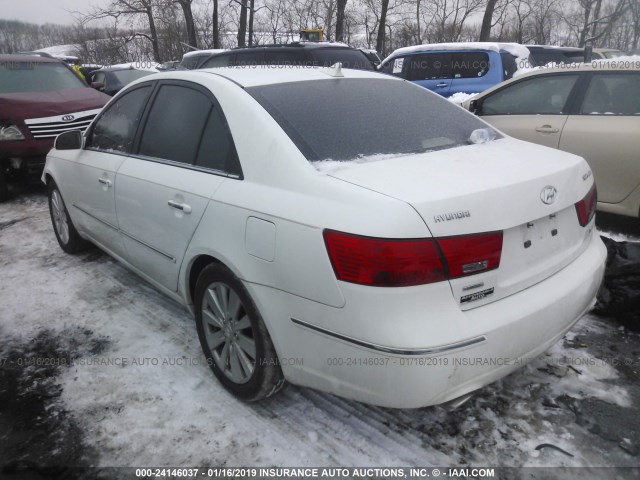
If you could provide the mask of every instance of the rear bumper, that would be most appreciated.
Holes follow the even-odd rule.
[[[416,305],[407,303],[417,290],[407,289],[406,295],[399,289],[380,302],[380,290],[369,290],[369,302],[345,288],[345,308],[332,308],[267,287],[248,283],[247,287],[264,317],[279,355],[285,377],[291,382],[367,403],[394,408],[415,408],[446,402],[486,385],[525,365],[558,341],[593,304],[604,273],[606,249],[594,231],[586,249],[574,262],[547,279],[514,295],[468,311],[461,311],[455,303],[449,289],[447,296],[424,298],[423,292],[414,297]],[[359,335],[346,326],[362,323],[363,317],[371,329]]]

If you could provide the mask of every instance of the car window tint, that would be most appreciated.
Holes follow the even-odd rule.
[[[598,74],[593,76],[586,93],[581,110],[582,114],[638,115],[640,115],[640,74],[634,73],[632,74]]]
[[[234,144],[223,116],[218,107],[211,110],[202,138],[195,165],[238,175],[241,173],[239,161]]]
[[[204,94],[194,89],[175,85],[162,85],[158,91],[148,116],[141,139],[139,153],[142,155],[170,160],[177,162],[190,164],[194,162],[201,136],[212,105],[208,97]]]
[[[264,65],[280,65],[284,66],[293,65],[306,65],[306,58],[302,49],[295,50],[291,49],[284,50],[280,49],[276,50],[267,49],[264,53]]]
[[[413,81],[422,80],[445,79],[452,78],[451,63],[451,54],[446,54],[434,53],[432,54],[413,55],[405,58],[404,62],[409,62],[407,79]]]
[[[482,115],[533,114],[562,114],[569,95],[579,76],[578,75],[545,75],[512,84],[485,98],[482,103]]]
[[[106,151],[129,152],[138,125],[141,119],[143,109],[151,90],[151,85],[135,89],[122,95],[113,103],[108,108],[100,117],[93,128],[89,140],[89,147]]]
[[[339,62],[342,63],[343,68],[366,70],[374,70],[373,65],[364,54],[362,51],[350,48],[329,47],[325,48],[318,48],[308,49],[313,59],[313,64],[316,66],[329,67]]]
[[[215,55],[208,59],[203,64],[200,68],[215,68],[226,67],[231,65],[231,54],[224,54],[222,55]]]
[[[484,76],[489,70],[490,66],[489,57],[486,53],[480,52],[457,52],[451,54],[451,60],[452,74],[453,78],[475,78]]]
[[[489,128],[487,124],[442,97],[416,85],[384,76],[378,78],[354,79],[335,79],[296,82],[250,87],[246,89],[272,116],[309,161],[331,160],[342,161],[381,155],[393,156],[445,149],[467,144],[472,130]],[[497,138],[501,135],[494,131]]]

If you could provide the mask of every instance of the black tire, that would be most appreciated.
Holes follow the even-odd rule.
[[[0,159],[0,202],[6,201],[9,197],[7,178],[8,176],[6,171],[7,167],[5,160]]]
[[[205,356],[214,374],[227,390],[245,401],[256,401],[268,397],[280,389],[284,383],[284,378],[276,352],[260,313],[243,284],[230,270],[219,264],[211,264],[202,271],[197,280],[194,299],[195,316],[198,335]],[[225,288],[229,291],[224,302],[225,306],[229,305],[235,298],[239,299],[238,314],[230,314],[231,307],[218,310],[218,316],[210,306],[213,298],[222,298]],[[253,362],[253,372],[249,371],[239,359],[244,358],[250,360],[250,354],[240,346],[250,338],[255,346]],[[236,369],[240,368],[242,380],[232,379],[234,354]],[[211,348],[207,335],[215,339],[214,343],[220,340],[221,336],[226,337],[219,346]],[[234,323],[239,326],[251,324],[243,329],[238,330],[240,337],[233,333],[232,327]],[[226,318],[224,325],[214,318]],[[226,359],[224,353],[227,348]]]
[[[49,209],[53,227],[57,240],[61,248],[67,253],[72,254],[80,252],[84,250],[88,247],[88,242],[81,238],[74,226],[69,215],[61,194],[55,182],[51,181],[48,186],[48,197]],[[61,219],[66,228],[62,226]]]

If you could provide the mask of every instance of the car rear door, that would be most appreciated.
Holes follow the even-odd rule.
[[[502,81],[501,59],[499,54],[495,52],[479,52],[466,51],[464,52],[454,52],[451,54],[452,70],[452,83],[449,91],[449,95],[460,92],[469,94],[482,92]]]
[[[592,168],[598,189],[598,200],[607,203],[620,203],[640,184],[640,72],[618,72],[600,72],[584,74],[589,82],[583,98],[575,115],[570,115],[563,130],[559,148],[584,157]]]
[[[407,74],[407,79],[419,85],[445,97],[449,95],[452,80],[451,57],[450,53],[431,52],[407,56],[404,61],[407,65],[405,66]]]
[[[223,114],[209,90],[194,83],[182,81],[160,81],[155,91],[136,141],[135,154],[128,157],[118,171],[116,197],[118,219],[129,262],[153,280],[172,291],[176,291],[179,269],[192,236],[212,196],[228,176],[240,176],[239,169],[231,166],[237,157]]]
[[[508,134],[519,139],[558,149],[562,131],[568,118],[568,112],[575,97],[576,87],[579,77],[577,73],[560,73],[529,77],[517,82],[511,83],[500,89],[491,93],[480,100],[480,109],[478,113],[486,121]]]
[[[143,110],[152,90],[152,84],[146,83],[132,89],[115,100],[97,118],[88,134],[85,149],[74,163],[61,162],[65,183],[70,186],[71,198],[66,200],[73,211],[74,221],[77,220],[81,229],[91,235],[95,241],[118,256],[123,257],[125,252],[118,226],[115,207],[115,183],[116,173],[130,151]]]

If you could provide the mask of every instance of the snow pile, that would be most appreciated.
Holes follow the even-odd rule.
[[[449,99],[448,100],[455,104],[462,106],[463,103],[471,98],[475,97],[479,93],[471,93],[457,92],[447,98]]]

